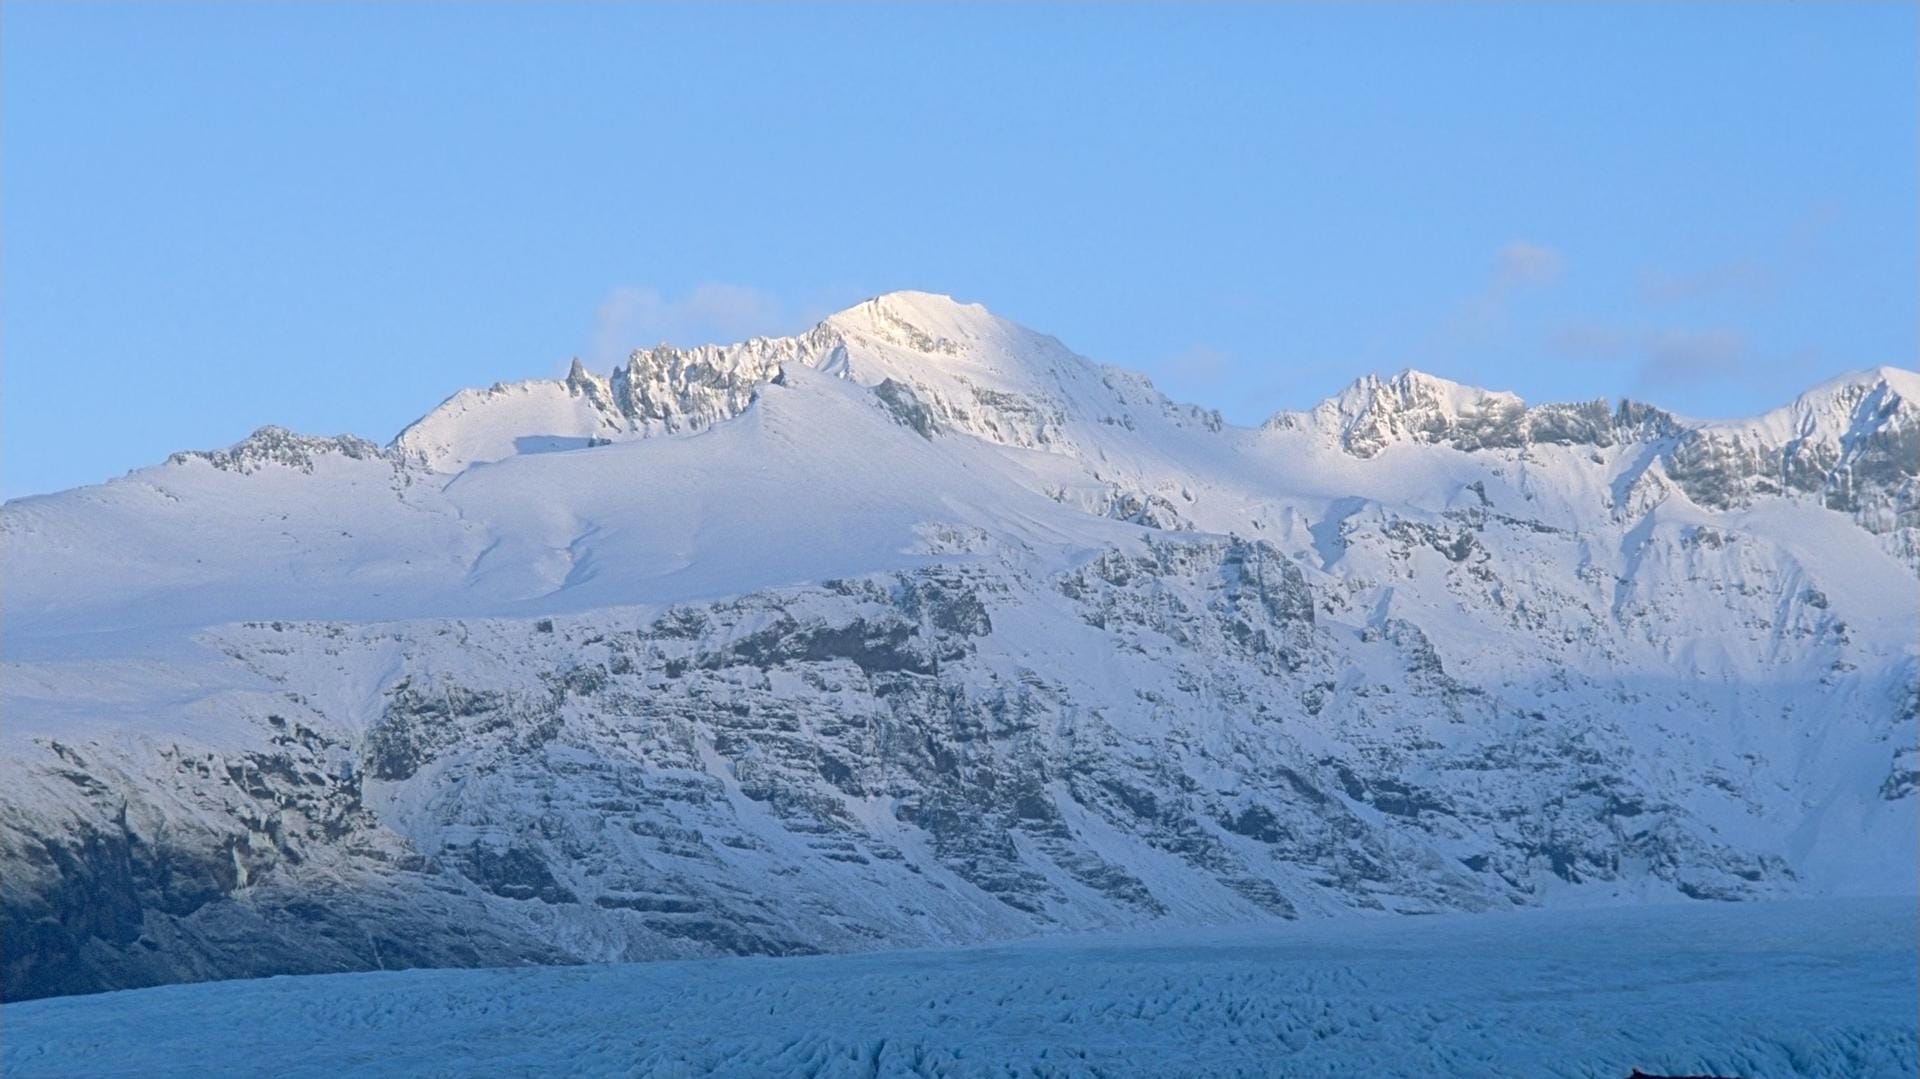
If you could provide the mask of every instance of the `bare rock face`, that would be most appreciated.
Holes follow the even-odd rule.
[[[1862,527],[1884,535],[1920,527],[1920,404],[1897,372],[1885,368],[1873,378],[1845,381],[1809,393],[1788,408],[1750,423],[1717,425],[1687,430],[1667,457],[1667,471],[1697,504],[1718,508],[1744,506],[1768,496],[1808,496],[1833,509],[1852,514]]]
[[[799,339],[756,339],[734,346],[704,346],[683,349],[664,345],[634,352],[626,364],[615,370],[608,383],[609,402],[634,431],[666,433],[700,429],[739,415],[751,401],[758,386],[779,379],[783,365],[831,363],[840,345],[831,333],[818,332]]]
[[[333,453],[356,461],[382,457],[383,450],[375,443],[350,435],[325,438],[301,435],[276,426],[267,426],[259,429],[242,441],[223,450],[182,452],[171,456],[170,463],[183,464],[191,460],[205,461],[217,469],[249,474],[268,464],[312,472],[316,458]]]
[[[1648,781],[1644,752],[1589,726],[1558,723],[1456,679],[1418,626],[1395,618],[1363,641],[1318,626],[1313,591],[1294,562],[1263,542],[1198,538],[1111,549],[1049,580],[956,565],[678,607],[638,624],[619,618],[422,626],[400,634],[325,625],[239,628],[226,645],[274,671],[317,649],[340,655],[399,647],[406,674],[384,689],[377,719],[351,744],[320,732],[343,725],[320,709],[259,718],[262,751],[222,755],[177,742],[120,757],[49,743],[29,765],[90,823],[10,818],[6,926],[10,998],[268,971],[621,959],[711,953],[785,954],[1132,924],[1159,918],[1223,919],[1361,910],[1485,909],[1533,903],[1559,885],[1646,880],[1692,897],[1730,899],[1790,890],[1796,876],[1778,856],[1729,844],[1687,807],[1688,790]],[[1038,667],[996,624],[1046,609],[1050,637],[1099,655],[1116,680],[1085,669]],[[1406,737],[1408,714],[1451,716],[1432,736]],[[1386,682],[1338,691],[1342,670],[1386,671]],[[290,697],[318,701],[335,690],[285,677]]]

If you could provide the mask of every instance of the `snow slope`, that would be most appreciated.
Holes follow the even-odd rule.
[[[1754,422],[1700,424],[1633,402],[1538,406],[1413,372],[1364,379],[1321,407],[1240,429],[971,304],[901,292],[860,304],[796,338],[637,352],[615,372],[460,392],[386,445],[265,429],[228,450],[186,453],[108,484],[8,503],[0,511],[6,665],[0,750],[0,925],[8,998],[244,974],[875,949],[1148,924],[1191,925],[1324,915],[1914,891],[1920,434],[1913,375],[1886,368],[1844,377]]]
[[[1832,902],[1512,914],[1078,938],[998,947],[781,960],[735,959],[619,966],[359,974],[178,986],[7,1006],[1,1061],[8,1076],[368,1075],[889,1076],[1457,1076],[1624,1079],[1635,1066],[1659,1074],[1902,1079],[1916,1070],[1914,935],[1910,903]]]

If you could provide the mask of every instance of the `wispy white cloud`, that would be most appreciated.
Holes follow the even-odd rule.
[[[1638,344],[1640,335],[1632,331],[1599,323],[1582,322],[1563,325],[1549,332],[1548,344],[1555,352],[1573,359],[1592,362],[1612,362],[1628,357]]]
[[[800,311],[768,292],[740,285],[709,281],[675,297],[651,287],[622,286],[612,289],[597,309],[589,346],[589,356],[600,365],[616,361],[635,349],[663,343],[686,346],[713,343],[730,343],[755,336],[787,334],[803,330],[820,316],[812,312]]]
[[[1656,304],[1686,302],[1728,296],[1756,297],[1765,293],[1771,285],[1771,277],[1766,267],[1755,259],[1741,258],[1689,272],[1648,271],[1641,275],[1639,294],[1643,301]]]
[[[1564,258],[1556,248],[1525,240],[1513,240],[1495,251],[1491,278],[1480,292],[1464,303],[1440,336],[1454,344],[1478,342],[1497,335],[1507,324],[1515,295],[1524,290],[1549,286],[1559,278],[1564,268]]]
[[[1748,346],[1744,335],[1733,329],[1719,329],[1664,331],[1648,336],[1637,374],[1638,383],[1644,390],[1719,381],[1737,374],[1748,355]]]
[[[1551,283],[1561,275],[1564,261],[1559,251],[1553,248],[1526,241],[1516,240],[1502,247],[1497,254],[1495,289],[1510,289],[1516,286]]]
[[[1784,351],[1764,341],[1757,344],[1739,327],[1743,314],[1779,301],[1820,266],[1837,212],[1832,206],[1818,206],[1775,240],[1757,245],[1753,251],[1679,270],[1647,269],[1640,273],[1635,291],[1623,296],[1618,316],[1597,321],[1569,322],[1546,332],[1545,345],[1551,353],[1575,362],[1617,364],[1636,393],[1702,386],[1726,387],[1759,371],[1797,370],[1816,374],[1824,361],[1817,349]],[[1560,272],[1558,255],[1536,253],[1532,244],[1516,242],[1501,250],[1499,282],[1490,295],[1499,296],[1501,288],[1532,280],[1550,280]]]
[[[1826,240],[1840,216],[1837,206],[1820,203],[1772,237],[1763,237],[1753,250],[1703,266],[1675,271],[1659,267],[1641,273],[1638,292],[1639,300],[1650,305],[1675,304],[1711,300],[1728,300],[1765,303],[1817,270],[1821,262],[1832,255]]]
[[[1639,391],[1712,383],[1737,376],[1745,363],[1753,359],[1746,336],[1733,328],[1631,328],[1592,323],[1571,323],[1547,334],[1548,346],[1555,352],[1574,361],[1631,365],[1634,387]]]
[[[1217,381],[1228,374],[1233,366],[1233,360],[1225,353],[1208,345],[1196,345],[1160,363],[1158,368],[1168,377],[1187,383],[1204,383]]]

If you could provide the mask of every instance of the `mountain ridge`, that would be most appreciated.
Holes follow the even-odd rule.
[[[441,474],[525,452],[582,449],[621,439],[697,431],[741,414],[761,388],[799,365],[875,388],[890,409],[929,437],[945,428],[1019,448],[1056,448],[1080,455],[1082,438],[1054,447],[1068,418],[1133,429],[1158,417],[1220,433],[1232,427],[1215,411],[1171,401],[1143,375],[1086,361],[1053,339],[937,293],[894,292],[862,302],[791,338],[754,338],[731,346],[641,349],[607,376],[592,375],[576,359],[564,380],[527,380],[457,393],[402,431],[384,451]],[[1599,446],[1625,442],[1662,444],[1663,473],[1690,498],[1718,508],[1750,503],[1754,497],[1800,493],[1847,511],[1920,572],[1920,374],[1881,366],[1842,374],[1765,413],[1744,419],[1695,421],[1629,398],[1530,405],[1512,392],[1483,389],[1408,368],[1390,376],[1365,375],[1310,410],[1279,412],[1250,431],[1317,430],[1353,456],[1369,457],[1397,444],[1424,442],[1469,451],[1544,443]],[[1147,492],[1115,491],[1108,496],[1137,521],[1181,521],[1175,506]],[[862,353],[858,363],[848,360],[849,341]],[[227,451],[245,453],[258,434]]]
[[[1899,375],[1831,385],[1757,427],[1705,428],[1637,404],[1540,406],[1414,374],[1371,379],[1284,424],[1240,428],[980,310],[919,294],[860,306],[797,338],[638,352],[617,370],[459,393],[387,445],[266,429],[226,450],[184,453],[121,480],[0,507],[7,617],[0,760],[0,924],[8,998],[260,973],[848,950],[1147,924],[1910,890],[1917,760],[1913,404]]]
[[[487,399],[557,388],[589,404],[604,433],[570,436],[587,439],[625,434],[672,433],[683,426],[695,430],[742,411],[753,388],[778,376],[782,362],[823,366],[831,373],[876,385],[902,373],[889,367],[849,372],[842,359],[846,334],[874,337],[931,360],[958,355],[960,341],[1020,335],[1071,355],[1059,342],[996,316],[980,304],[965,304],[946,295],[908,290],[883,294],[829,316],[808,331],[787,337],[754,337],[731,345],[657,346],[639,349],[607,375],[594,375],[576,357],[562,378],[532,378],[459,390],[404,428],[382,448],[420,461],[462,465],[481,459],[440,458],[418,447],[421,428],[448,413],[458,414]],[[1457,424],[1466,402],[1517,415],[1540,410],[1580,416],[1601,405],[1608,411],[1640,416],[1660,427],[1715,433],[1769,432],[1778,440],[1839,435],[1820,428],[1834,398],[1883,395],[1898,408],[1920,400],[1920,374],[1886,365],[1843,372],[1798,394],[1794,400],[1750,417],[1694,420],[1630,397],[1530,404],[1510,391],[1482,388],[1409,367],[1389,375],[1365,374],[1310,409],[1279,411],[1249,428],[1293,428],[1309,422],[1340,423],[1343,443],[1354,438],[1350,427],[1375,412],[1399,415],[1418,410]],[[720,372],[725,385],[722,407],[687,417],[663,402],[687,391],[688,371],[704,367]],[[285,433],[307,442],[367,441],[358,435],[306,436],[270,424],[223,450],[238,450],[263,432]],[[1122,376],[1157,394],[1144,374],[1074,358],[1098,370]],[[172,457],[212,455],[220,450],[182,450]],[[1168,401],[1175,408],[1205,412],[1204,406]],[[570,437],[528,429],[521,437]],[[638,422],[635,430],[621,430],[616,417]],[[917,318],[940,332],[924,329],[911,320]],[[1795,437],[1785,432],[1815,424]],[[1230,425],[1213,413],[1215,425]]]

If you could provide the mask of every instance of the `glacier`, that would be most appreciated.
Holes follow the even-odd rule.
[[[1243,429],[972,304],[897,292],[859,304],[797,337],[637,351],[618,369],[459,392],[386,444],[265,428],[228,449],[184,452],[118,480],[0,507],[5,676],[0,692],[0,932],[6,1000],[262,975],[838,953],[970,945],[1051,935],[1464,913],[1622,911],[1686,901],[1786,902],[1916,892],[1920,375],[1893,367],[1854,372],[1750,421],[1696,421],[1635,401],[1538,404],[1411,371],[1363,378],[1324,404]]]
[[[1657,1075],[1809,1076],[1900,1079],[1918,1068],[1912,904],[1885,900],[1824,900],[1365,920],[1335,919],[1272,926],[1093,935],[1004,945],[790,959],[724,959],[599,966],[368,973],[184,985],[9,1005],[0,1067],[18,1079],[72,1075],[148,1077],[254,1073],[293,1077],[606,1074],[631,1076],[1076,1077],[1130,1075],[1342,1077],[1523,1076],[1533,1079],[1624,1079],[1636,1068]]]

